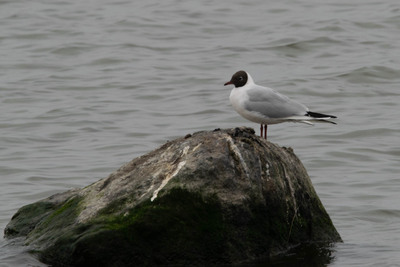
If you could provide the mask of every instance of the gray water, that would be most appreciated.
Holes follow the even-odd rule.
[[[254,127],[259,133],[259,126],[242,118],[233,111],[228,99],[231,88],[222,86],[238,70],[243,69],[249,72],[258,84],[271,87],[307,105],[313,111],[338,115],[338,125],[319,124],[314,126],[286,123],[269,127],[269,141],[292,148],[304,164],[323,203],[344,241],[334,247],[332,260],[329,266],[400,266],[400,118],[400,4],[399,0],[255,1],[186,1],[174,0],[118,1],[0,0],[0,227],[1,232],[19,207],[72,188],[85,186],[106,176],[125,162],[150,151],[170,140],[196,131],[241,126]],[[44,266],[14,242],[0,239],[0,266]]]

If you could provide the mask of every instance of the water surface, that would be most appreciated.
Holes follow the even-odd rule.
[[[400,230],[399,188],[400,182],[399,106],[400,64],[400,4],[396,0],[376,1],[259,1],[181,1],[177,0],[155,1],[4,1],[0,3],[0,102],[0,204],[0,227],[2,231],[19,207],[72,188],[85,186],[104,177],[124,163],[156,148],[168,140],[198,131],[241,126],[259,127],[236,114],[228,102],[230,88],[222,86],[238,70],[243,69],[249,72],[258,84],[271,87],[307,105],[313,111],[338,115],[338,125],[324,125],[280,124],[269,127],[269,140],[282,146],[290,146],[304,163],[316,189],[344,242],[335,246],[331,266],[400,266],[399,246]],[[1,239],[0,266],[44,266],[18,246]]]

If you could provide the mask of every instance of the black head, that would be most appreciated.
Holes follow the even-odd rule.
[[[230,81],[224,84],[225,86],[231,84],[232,84],[236,87],[240,87],[244,86],[247,82],[248,80],[248,76],[246,72],[242,70],[237,72],[236,72],[232,77]]]

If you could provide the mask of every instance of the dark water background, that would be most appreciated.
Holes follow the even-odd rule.
[[[307,105],[314,111],[338,115],[338,125],[324,125],[280,124],[269,127],[269,140],[282,146],[291,146],[306,167],[316,189],[344,242],[335,246],[330,266],[400,266],[400,104],[400,2],[396,0],[314,1],[183,1],[177,0],[155,1],[52,1],[0,0],[0,231],[4,228],[19,207],[72,188],[85,186],[104,177],[124,163],[163,144],[168,140],[201,130],[242,126],[259,127],[235,114],[229,103],[230,88],[222,86],[238,69],[249,71],[258,84],[271,87]],[[0,266],[43,266],[20,247],[0,239]]]

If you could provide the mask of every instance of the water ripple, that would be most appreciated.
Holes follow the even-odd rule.
[[[338,115],[338,125],[317,124],[312,127],[296,124],[280,124],[269,127],[270,141],[293,148],[306,167],[319,195],[345,242],[338,245],[331,266],[392,266],[400,261],[398,251],[398,190],[400,168],[399,123],[400,44],[398,34],[400,27],[399,5],[394,0],[353,2],[335,1],[233,1],[228,4],[222,1],[101,1],[94,5],[89,1],[6,1],[0,1],[0,17],[2,21],[0,60],[0,130],[0,148],[1,194],[0,221],[3,228],[19,207],[73,187],[82,187],[104,177],[130,159],[152,150],[169,140],[197,131],[242,126],[254,127],[258,133],[259,125],[243,119],[232,110],[229,101],[230,88],[222,86],[236,70],[243,69],[249,71],[257,83],[271,87],[309,106],[311,110]],[[41,266],[23,251],[1,240],[0,261],[10,266]]]
[[[400,81],[400,68],[398,69],[391,68],[384,66],[373,66],[369,67],[362,67],[348,72],[337,76],[340,78],[345,78],[348,82],[353,83],[380,83],[378,84],[387,83],[392,83]]]

